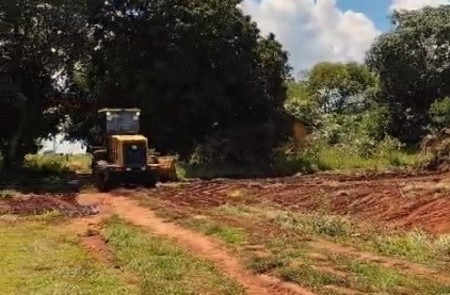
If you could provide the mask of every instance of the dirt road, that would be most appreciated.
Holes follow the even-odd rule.
[[[106,194],[86,194],[78,196],[78,202],[83,206],[95,206],[100,210],[99,215],[75,221],[75,225],[81,228],[87,225],[94,226],[112,214],[116,214],[128,221],[134,224],[148,229],[151,233],[174,239],[181,246],[195,255],[206,260],[213,262],[220,271],[241,284],[249,295],[293,295],[297,294],[308,295],[314,294],[306,290],[297,285],[283,282],[271,277],[254,275],[248,271],[240,264],[239,260],[228,251],[224,245],[214,239],[165,221],[157,216],[150,210],[139,206],[137,202],[125,197]],[[88,247],[96,247],[99,251],[103,250],[99,243],[98,239],[88,237],[85,242]]]

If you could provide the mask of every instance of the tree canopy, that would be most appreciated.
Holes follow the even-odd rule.
[[[449,53],[450,43],[450,5],[443,5],[436,8],[427,7],[421,10],[394,12],[391,18],[393,29],[379,37],[373,45],[367,56],[367,63],[374,72],[379,76],[381,93],[379,99],[388,104],[393,118],[390,128],[392,134],[401,138],[405,141],[416,142],[424,132],[428,121],[428,109],[435,100],[448,96],[450,91],[450,57]]]
[[[150,138],[150,144],[162,152],[176,153],[187,159],[195,149],[209,160],[247,161],[268,156],[284,135],[285,112],[283,105],[286,95],[285,81],[290,71],[287,62],[287,54],[273,36],[262,37],[255,23],[238,8],[239,1],[233,0],[161,0],[149,1],[131,0],[109,1],[20,0],[0,6],[2,72],[11,87],[9,93],[2,93],[1,101],[5,103],[8,97],[14,97],[12,109],[23,115],[6,117],[13,113],[2,107],[2,121],[10,120],[13,127],[3,133],[3,153],[18,140],[24,145],[32,146],[37,138],[57,132],[57,126],[63,122],[71,139],[82,139],[92,143],[99,131],[99,122],[95,111],[104,107],[140,107],[143,111],[142,132]],[[11,158],[20,159],[20,155],[11,154]]]
[[[63,74],[72,60],[73,55],[81,40],[74,30],[77,23],[73,13],[75,5],[68,1],[56,0],[51,3],[35,0],[4,1],[0,6],[0,121],[0,152],[3,156],[6,167],[12,166],[26,154],[37,150],[36,139],[56,131],[61,119],[51,109],[54,101],[60,97],[62,93],[57,84],[58,75]]]
[[[375,75],[364,65],[352,62],[348,63],[338,63],[324,62],[318,64],[311,69],[307,76],[308,91],[320,105],[321,110],[325,113],[335,112],[339,113],[346,112],[351,112],[366,102],[366,95],[377,86],[377,81]]]

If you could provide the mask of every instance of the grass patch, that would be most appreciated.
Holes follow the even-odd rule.
[[[288,261],[282,257],[266,256],[265,257],[255,256],[247,261],[246,265],[248,269],[252,270],[254,273],[261,274],[267,273],[274,269],[276,269],[284,266],[287,265]]]
[[[0,220],[0,275],[1,294],[7,295],[12,294],[31,294],[35,295],[54,294],[91,295],[103,294],[107,295],[114,294],[136,294],[130,286],[125,283],[117,272],[95,262],[78,243],[77,239],[69,237],[66,233],[62,233],[58,227],[49,225],[48,220],[34,220],[30,219],[17,219],[13,221]]]
[[[310,238],[316,236],[352,247],[364,251],[373,252],[388,257],[392,257],[416,263],[423,264],[433,269],[450,270],[450,234],[437,237],[433,237],[421,231],[386,231],[366,223],[356,222],[344,216],[334,215],[319,212],[306,214],[289,212],[264,206],[232,205],[228,204],[217,208],[215,213],[222,216],[229,216],[242,219],[242,223],[245,227],[245,220],[258,221],[260,225],[269,224],[280,228],[280,238],[286,235],[286,232],[293,233],[288,235],[289,242],[283,241],[279,247],[272,244],[280,239],[275,239],[267,243],[262,235],[256,243],[264,243],[275,253],[285,253],[291,250],[294,244],[302,244]],[[252,233],[252,241],[258,237]],[[286,247],[287,243],[291,246]]]
[[[31,155],[26,155],[23,166],[31,170],[39,172],[45,175],[61,175],[69,172],[82,173],[90,173],[91,156],[87,154],[77,155],[65,155],[43,154],[35,154]]]
[[[219,207],[215,208],[215,212],[220,215],[220,214],[224,214],[229,216],[244,217],[249,217],[254,216],[260,212],[261,211],[255,208],[256,207],[252,207],[245,205],[236,205],[226,204]]]
[[[354,260],[347,257],[341,257],[335,261],[335,263],[345,269],[350,275],[346,282],[346,286],[366,293],[381,292],[387,292],[390,294],[439,294],[443,295],[450,293],[450,287],[433,282],[432,278],[426,279],[403,275],[401,272],[371,263],[363,261]]]
[[[282,211],[267,211],[267,217],[284,229],[290,229],[304,235],[308,234],[324,236],[329,238],[338,239],[345,239],[350,237],[354,231],[352,222],[343,217],[334,215],[325,215],[320,213],[304,214],[293,214]]]
[[[369,157],[363,157],[356,154],[350,153],[343,151],[338,148],[325,148],[320,150],[319,154],[317,155],[317,159],[321,164],[322,167],[329,168],[326,170],[347,170],[362,169],[379,170],[396,167],[407,166],[414,164],[417,159],[417,154],[407,151],[393,151],[387,154],[383,153]]]
[[[385,235],[374,237],[370,244],[377,251],[386,255],[404,257],[414,261],[426,263],[435,255],[432,243],[424,233],[417,231],[415,232],[409,232],[393,235]]]
[[[348,261],[348,267],[350,271],[353,275],[351,279],[351,284],[359,290],[367,292],[391,291],[393,293],[398,293],[393,291],[406,282],[405,278],[400,275],[395,271],[378,266],[371,263],[359,261]]]
[[[389,235],[383,234],[377,235],[371,238],[368,243],[369,248],[386,255],[404,258],[415,262],[429,264],[433,264],[439,261],[450,261],[450,236],[442,236],[438,238],[433,238],[421,231],[414,231],[412,232],[406,232],[394,233]]]
[[[325,286],[334,285],[340,285],[340,279],[334,275],[316,270],[311,265],[307,264],[303,264],[298,266],[289,266],[283,267],[275,271],[275,274],[282,279],[289,282],[293,282],[306,287],[313,290],[317,292],[323,291]]]
[[[217,271],[211,263],[205,262],[195,258],[178,247],[173,242],[147,234],[115,217],[113,217],[107,224],[106,231],[109,245],[116,256],[119,264],[126,270],[135,274],[139,278],[141,287],[141,294],[169,295],[170,294],[227,294],[231,295],[239,294],[243,294],[243,290],[235,283],[222,277]]]
[[[18,195],[20,194],[20,193],[14,190],[4,189],[5,190],[0,190],[0,200],[3,199],[9,199],[13,198]]]
[[[261,209],[258,214],[267,220],[267,222],[274,223],[284,229],[293,230],[297,233],[303,236],[319,236],[339,242],[347,244],[363,250],[370,250],[383,255],[405,259],[413,262],[425,264],[432,266],[439,266],[448,265],[450,261],[450,236],[443,236],[434,238],[421,231],[403,231],[389,232],[381,231],[369,226],[371,225],[357,223],[345,217],[336,215],[329,215],[320,213],[302,214],[299,213],[295,214],[284,211]]]
[[[202,218],[203,219],[192,219],[185,222],[190,227],[195,229],[207,235],[216,237],[228,244],[237,246],[245,244],[247,242],[247,238],[245,232],[239,229],[233,227],[225,226],[211,220],[206,219]]]

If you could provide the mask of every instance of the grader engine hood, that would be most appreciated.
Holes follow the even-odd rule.
[[[144,136],[140,135],[117,135],[112,137],[115,144],[118,155],[117,155],[120,161],[123,166],[128,167],[145,166],[147,163],[147,140]]]

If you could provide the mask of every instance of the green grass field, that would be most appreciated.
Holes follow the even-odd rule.
[[[233,282],[225,278],[209,263],[198,259],[181,249],[172,242],[143,232],[117,218],[113,218],[107,222],[104,234],[108,242],[107,246],[113,257],[113,263],[105,263],[95,257],[80,244],[81,240],[60,221],[58,216],[51,214],[47,216],[20,218],[9,216],[2,216],[0,220],[0,287],[2,295],[17,294],[43,295],[58,294],[83,295],[90,294],[94,295],[105,294],[111,295],[158,294],[170,295],[197,294],[242,294],[241,288]]]

